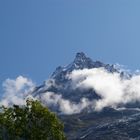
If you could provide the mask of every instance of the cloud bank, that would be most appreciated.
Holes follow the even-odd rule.
[[[76,104],[77,103],[72,103],[72,102],[63,98],[62,95],[54,93],[55,92],[45,92],[39,96],[33,97],[31,93],[33,92],[36,86],[31,79],[22,76],[18,76],[15,80],[13,79],[7,79],[3,82],[3,86],[4,92],[1,100],[0,105],[8,106],[12,106],[13,104],[20,105],[25,105],[26,101],[27,98],[31,98],[39,100],[45,105],[48,106],[54,106],[62,113],[67,114],[71,114],[80,113],[83,109],[92,104],[92,103],[87,100],[86,98],[82,98],[80,102]],[[48,83],[50,84],[46,85],[45,89],[48,88],[53,85],[53,86],[55,85],[54,82]]]
[[[60,112],[66,114],[72,114],[79,113],[82,111],[87,108],[91,108],[96,111],[100,111],[105,107],[110,107],[115,108],[119,107],[119,105],[127,104],[128,103],[133,103],[137,101],[140,102],[140,74],[134,75],[132,77],[126,78],[122,78],[119,73],[111,73],[107,71],[103,68],[93,68],[95,69],[90,69],[76,70],[67,75],[68,78],[71,79],[72,83],[71,85],[73,89],[77,89],[77,88],[81,90],[89,89],[93,89],[101,98],[102,99],[94,100],[90,100],[86,98],[82,97],[78,103],[77,103],[63,98],[61,92],[60,94],[52,92],[48,92],[46,89],[50,87],[52,85],[57,87],[54,80],[50,82],[46,82],[44,89],[45,92],[38,95],[40,96],[32,97],[31,94],[36,86],[32,80],[28,78],[21,76],[17,77],[15,80],[11,79],[8,79],[4,81],[3,86],[4,92],[1,100],[0,105],[4,105],[7,106],[15,104],[20,105],[24,105],[25,101],[28,97],[37,99],[41,101],[44,105],[57,107]]]
[[[105,107],[111,107],[115,108],[120,104],[124,104],[132,102],[140,101],[140,75],[134,75],[129,79],[127,79],[121,78],[119,73],[111,73],[107,72],[104,68],[96,68],[92,69],[88,69],[78,70],[73,71],[69,76],[68,74],[69,79],[71,79],[73,84],[73,88],[87,89],[91,88],[96,91],[96,92],[101,98],[102,99],[96,100],[95,106],[95,110],[101,110]]]

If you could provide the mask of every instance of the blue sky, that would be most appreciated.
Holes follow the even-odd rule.
[[[0,74],[0,84],[7,78],[15,78],[19,75],[23,75],[29,77],[40,84],[54,71],[57,66],[70,63],[73,59],[76,52],[82,51],[95,60],[100,60],[106,63],[119,63],[124,65],[133,70],[140,68],[140,19],[140,0],[1,0],[0,3]]]

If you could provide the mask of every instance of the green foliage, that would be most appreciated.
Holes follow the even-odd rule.
[[[63,132],[63,126],[54,113],[50,112],[47,107],[42,106],[40,102],[38,101],[27,100],[26,105],[27,106],[21,107],[14,105],[14,106],[9,108],[1,107],[0,120],[0,140],[64,140],[66,139]]]

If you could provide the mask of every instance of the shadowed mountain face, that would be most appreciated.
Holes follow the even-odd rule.
[[[127,109],[119,111],[111,109],[105,109],[101,111],[103,112],[82,113],[73,115],[65,116],[61,116],[61,118],[65,125],[65,131],[67,135],[69,140],[132,140],[139,140],[140,138],[140,113],[138,110],[128,109],[127,111]]]
[[[72,81],[68,77],[69,74],[75,70],[91,69],[98,68],[103,68],[109,73],[117,73],[123,78],[129,78],[132,76],[124,72],[120,72],[115,66],[116,65],[105,64],[99,61],[94,61],[88,57],[82,52],[81,53],[77,53],[75,58],[73,62],[66,66],[61,66],[57,67],[53,73],[48,81],[44,82],[44,84],[36,88],[32,94],[33,96],[38,98],[38,99],[42,100],[42,95],[52,92],[58,95],[56,100],[53,95],[49,96],[50,103],[55,99],[55,105],[51,104],[50,106],[47,104],[51,110],[57,112],[60,118],[64,122],[65,128],[65,132],[69,140],[125,140],[140,140],[140,114],[139,103],[131,104],[127,104],[124,108],[116,110],[111,108],[105,108],[99,112],[93,111],[93,109],[89,107],[85,108],[77,113],[67,115],[65,114],[60,114],[60,110],[56,105],[61,104],[61,100],[59,100],[60,96],[65,100],[68,100],[69,102],[65,101],[67,106],[70,102],[74,103],[79,105],[79,111],[83,104],[78,104],[84,97],[90,101],[101,99],[101,97],[96,93],[94,89],[86,89],[82,90],[77,88],[76,89],[72,88]],[[74,106],[69,106],[72,107]]]

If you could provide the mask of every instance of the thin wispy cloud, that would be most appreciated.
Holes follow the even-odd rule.
[[[41,97],[41,101],[45,104],[50,106],[54,106],[59,109],[59,111],[65,114],[73,114],[80,113],[81,111],[89,106],[93,105],[93,102],[88,100],[88,99],[85,98],[81,98],[80,102],[78,103],[71,102],[70,100],[66,99],[63,98],[62,95],[56,94],[52,92],[48,92],[44,93]]]

